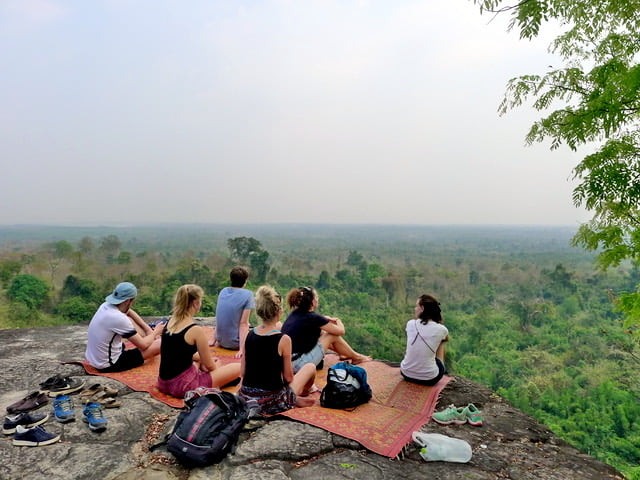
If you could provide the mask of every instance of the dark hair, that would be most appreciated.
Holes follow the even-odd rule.
[[[249,271],[246,267],[242,266],[236,266],[231,270],[230,275],[231,287],[243,287],[246,283],[249,276]]]
[[[316,295],[315,290],[311,287],[306,286],[291,289],[287,294],[286,298],[288,306],[292,309],[300,309],[304,311],[310,311],[314,299]]]
[[[442,318],[441,313],[440,304],[434,296],[424,294],[419,297],[418,301],[419,305],[423,307],[423,311],[420,313],[419,318],[421,319],[421,323],[427,324],[429,320],[435,321],[437,323],[442,323]]]

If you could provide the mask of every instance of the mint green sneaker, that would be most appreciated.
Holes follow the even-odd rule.
[[[482,413],[475,405],[470,403],[468,406],[463,409],[463,412],[467,422],[472,425],[477,426],[481,426],[483,422]]]
[[[443,425],[458,424],[463,424],[467,422],[467,417],[465,413],[465,409],[461,407],[457,407],[453,404],[445,409],[439,412],[434,413],[432,417],[438,423]]]

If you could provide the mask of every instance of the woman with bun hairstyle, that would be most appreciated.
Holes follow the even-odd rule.
[[[403,378],[408,381],[425,385],[435,385],[441,379],[445,372],[444,358],[445,352],[445,343],[448,339],[448,329],[444,326],[439,302],[432,295],[421,295],[416,303],[414,319],[408,321],[406,326],[407,340],[406,352],[400,367]]]
[[[233,363],[225,365],[220,365],[218,359],[212,355],[209,345],[209,339],[202,327],[194,323],[194,317],[201,308],[204,293],[201,286],[190,284],[180,286],[174,297],[172,315],[163,332],[160,348],[161,359],[157,384],[160,391],[178,398],[183,398],[186,392],[201,386],[208,387],[221,387],[238,378],[240,374],[240,363]]]
[[[314,404],[314,400],[306,397],[314,383],[315,377],[315,365],[310,363],[304,365],[294,374],[291,360],[292,350],[290,337],[280,331],[280,319],[283,311],[281,297],[271,286],[260,286],[255,295],[255,311],[261,322],[257,327],[250,329],[245,339],[244,354],[241,361],[243,378],[241,387],[238,395],[248,401],[253,400],[257,402],[263,415],[271,415],[296,407],[306,407]]]
[[[292,310],[284,323],[282,331],[291,337],[293,349],[293,362],[294,372],[301,368],[304,364],[310,363],[319,366],[323,360],[325,351],[331,350],[339,354],[341,359],[350,360],[354,364],[370,361],[371,357],[363,355],[355,351],[344,339],[345,331],[344,325],[340,319],[319,314],[315,312],[318,305],[318,295],[313,288],[308,286],[291,289],[287,295],[287,303]]]

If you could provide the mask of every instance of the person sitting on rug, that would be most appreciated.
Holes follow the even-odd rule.
[[[235,266],[230,273],[231,286],[223,288],[219,294],[216,307],[216,319],[215,344],[225,349],[238,350],[234,358],[241,358],[244,352],[244,341],[250,327],[249,322],[251,310],[255,308],[253,292],[245,288],[249,275],[247,268],[240,266]]]
[[[238,378],[240,374],[240,363],[235,363],[220,365],[219,360],[212,355],[204,328],[194,323],[194,317],[201,308],[204,293],[201,286],[190,284],[180,286],[174,297],[172,314],[162,334],[160,367],[157,383],[159,391],[182,399],[186,392],[201,386],[208,387],[219,387],[227,384]]]
[[[431,295],[423,295],[416,301],[415,312],[415,318],[408,321],[406,325],[407,341],[406,352],[400,367],[403,378],[408,381],[431,386],[437,384],[445,372],[444,358],[445,354],[445,343],[448,339],[448,329],[444,326],[439,302]]]
[[[137,295],[137,288],[132,283],[124,282],[117,285],[113,291],[100,306],[89,324],[85,356],[90,365],[102,372],[116,372],[128,370],[141,365],[148,359],[160,353],[160,337],[165,325],[159,325],[154,328],[145,323],[142,319],[131,307]],[[136,348],[124,350],[123,339],[129,340]]]
[[[308,363],[312,363],[318,367],[324,359],[324,353],[328,350],[332,350],[338,354],[342,360],[350,359],[353,364],[357,364],[371,360],[371,357],[356,352],[343,337],[345,333],[344,323],[338,318],[328,317],[314,312],[318,306],[318,295],[312,287],[299,287],[289,291],[287,295],[287,303],[292,310],[286,320],[282,328],[282,332],[290,336],[292,341],[292,359],[295,373]]]
[[[272,415],[296,407],[306,407],[315,404],[314,399],[306,398],[314,384],[315,376],[315,365],[311,363],[304,364],[294,375],[291,359],[292,349],[290,337],[279,330],[280,320],[282,313],[282,298],[271,286],[261,286],[256,293],[256,312],[262,323],[249,331],[246,337],[242,361],[242,385],[238,395],[248,401],[253,399],[259,404],[261,414]]]

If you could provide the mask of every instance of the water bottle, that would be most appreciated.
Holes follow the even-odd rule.
[[[412,436],[414,441],[421,447],[420,452],[421,457],[426,461],[441,461],[463,463],[468,462],[472,456],[471,446],[466,441],[446,436],[441,434],[420,432],[413,432]]]

